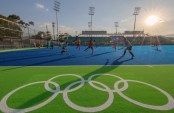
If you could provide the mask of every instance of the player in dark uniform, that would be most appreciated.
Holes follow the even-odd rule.
[[[132,57],[131,58],[133,59],[135,57],[131,50],[132,50],[132,45],[126,37],[123,37],[123,43],[125,47],[126,47],[122,56],[120,57],[124,57],[124,55],[125,55],[128,50],[129,52],[130,53]]]
[[[68,42],[65,42],[62,47],[61,54],[66,53],[64,52],[68,52]]]
[[[94,54],[94,50],[93,46],[94,44],[93,40],[90,40],[88,44],[88,47],[83,51],[87,51],[90,47],[92,50],[92,56]]]
[[[76,42],[76,47],[77,45],[76,50],[77,48],[80,52],[80,46],[81,42],[80,39],[77,39]]]

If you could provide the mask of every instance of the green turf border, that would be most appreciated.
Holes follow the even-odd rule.
[[[0,53],[6,52],[19,51],[26,50],[39,49],[34,47],[32,48],[25,48],[13,49],[6,49],[0,50]]]

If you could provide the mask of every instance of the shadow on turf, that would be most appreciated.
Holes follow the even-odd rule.
[[[120,61],[119,60],[123,58],[121,57],[119,58],[112,63],[111,65],[119,65],[123,64],[123,63],[128,61],[133,60],[132,58]]]
[[[104,53],[95,54],[91,56],[85,57],[88,58],[98,56],[111,53],[113,52],[102,52]]]
[[[31,59],[44,57],[48,57],[57,55],[61,55],[59,54],[51,54],[47,55],[42,55],[29,57],[20,58],[7,60],[0,61],[0,63],[8,62],[20,60],[24,60]]]
[[[108,73],[113,70],[120,66],[121,64],[130,60],[133,60],[131,59],[124,60],[119,62],[119,60],[122,58],[119,58],[115,60],[112,64],[118,64],[115,66],[107,66],[109,63],[109,59],[106,59],[106,61],[105,65],[100,68],[96,70],[91,72],[84,75],[83,76],[83,77],[86,81],[90,76],[94,74],[98,74],[103,73],[101,74]],[[42,102],[47,99],[51,96],[51,93],[47,91],[46,92],[39,95],[30,100],[19,106],[16,108],[25,108],[25,107],[34,105],[40,103],[38,102]],[[72,83],[81,80],[79,79],[75,80],[74,80],[61,85],[60,84],[61,90],[63,87],[63,89],[67,87],[68,85]],[[96,76],[92,79],[95,79],[101,76]]]
[[[28,106],[33,106],[41,103],[42,102],[46,101],[47,99],[53,95],[53,93],[51,93],[47,91],[48,92],[45,92],[39,95],[28,101],[23,104],[20,105],[15,108],[18,109],[22,109],[30,107]],[[44,86],[43,85],[43,87],[44,87]]]
[[[46,63],[57,61],[62,61],[63,60],[77,58],[73,56],[68,56],[66,57],[60,58],[52,60],[45,61],[43,62],[35,63],[23,66],[14,67],[6,69],[0,70],[1,71],[7,71],[16,69],[23,68],[29,66],[35,66],[40,65]]]

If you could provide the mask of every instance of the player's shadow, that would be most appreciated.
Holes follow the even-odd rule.
[[[158,52],[163,52],[159,49],[154,49]]]
[[[4,69],[0,70],[0,71],[4,72],[2,71],[8,71],[18,69],[26,67],[24,66],[17,66],[9,68],[11,66],[7,67],[7,69]]]
[[[91,56],[85,57],[87,58],[94,57],[107,54],[111,53],[113,52],[102,52],[104,53],[95,54]]]
[[[48,63],[60,61],[69,59],[73,59],[77,57],[74,56],[66,56],[64,57],[51,60],[44,61],[36,63],[31,63],[23,66],[19,66],[5,69],[1,70],[0,71],[3,71],[1,72],[6,71],[17,69],[24,68],[28,66],[37,66],[42,65]]]
[[[36,66],[39,65],[37,66],[44,64],[54,62],[65,60],[69,59],[73,59],[77,57],[74,56],[67,56],[65,57],[56,59],[44,61],[42,62],[34,63],[27,66]]]
[[[34,50],[36,51],[31,51],[27,52],[27,56],[26,54],[24,55],[23,56],[24,52],[20,51],[22,52],[15,52],[11,54],[12,53],[7,53],[9,54],[7,58],[9,59],[4,59],[0,60],[0,65],[4,65],[2,64],[5,63],[10,66],[11,65],[13,61],[17,61],[20,62],[20,60],[26,60],[24,61],[28,60],[33,59],[33,60],[33,61],[37,61],[39,60],[34,60],[34,59],[42,58],[49,59],[52,57],[54,57],[58,55],[62,55],[61,54],[60,52],[55,52],[56,50],[55,51],[54,49],[54,53],[49,51],[49,53],[47,49],[46,52],[47,53],[38,53],[41,51],[36,50],[38,51]],[[14,54],[17,53],[20,55],[15,58],[13,54]],[[25,63],[27,64],[23,66],[25,66],[30,65],[28,64],[32,62],[30,61]],[[10,64],[7,64],[8,63]]]
[[[120,61],[122,58],[123,57],[121,57],[117,59],[113,62],[112,63],[111,65],[120,65],[124,63],[125,62],[127,62],[133,60],[132,58]]]
[[[57,55],[61,55],[59,54],[49,54],[47,55],[43,55],[33,56],[20,58],[13,59],[0,61],[0,63],[9,62],[22,60],[33,59],[37,58],[48,57]]]
[[[122,58],[118,58],[120,59],[116,59],[112,64],[118,64],[114,66],[107,66],[109,63],[109,59],[106,59],[105,65],[100,67],[100,68],[97,69],[82,76],[85,80],[89,80],[87,79],[92,75],[96,74],[100,74],[109,73],[114,70],[118,67],[123,63],[128,61],[132,59],[130,59],[124,60],[120,62],[118,61]],[[46,91],[46,92],[39,95],[29,100],[23,104],[17,107],[18,108],[25,108],[25,107],[33,105],[38,104],[38,102],[42,102],[47,99],[51,96],[50,92]],[[69,85],[74,82],[79,81],[81,80],[78,78],[76,80],[70,81],[61,85],[60,84],[61,89],[64,89]],[[101,76],[95,76],[93,79],[93,80],[99,77]],[[77,74],[79,73],[74,73]]]
[[[24,59],[27,58],[25,59],[32,57],[30,58],[34,57],[41,56],[41,57],[45,55],[45,56],[49,54],[41,53],[38,51],[41,49],[32,49],[34,50],[24,51],[14,51],[8,52],[0,53],[0,55],[3,55],[1,56],[5,55],[4,58],[6,57],[10,60],[16,60],[24,58]],[[2,60],[1,63],[3,61],[4,62],[7,60]],[[16,56],[17,55],[19,56]],[[29,57],[26,57],[27,56]]]

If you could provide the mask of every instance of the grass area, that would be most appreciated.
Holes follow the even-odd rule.
[[[44,67],[0,67],[0,100],[11,91],[19,87],[33,82],[44,81],[61,74],[76,74],[82,76],[86,81],[92,74],[111,74],[116,75],[124,79],[129,80],[135,80],[145,82],[153,85],[165,91],[174,97],[174,78],[173,73],[174,65],[166,66],[160,65],[162,66],[70,66],[64,67],[58,66],[50,67],[52,66]],[[20,109],[34,106],[47,100],[53,95],[53,93],[46,91],[44,87],[44,83],[41,83],[29,86],[28,86],[18,91],[11,95],[7,101],[8,106],[12,108],[20,108]],[[139,83],[128,81],[128,88],[122,92],[122,93],[130,98],[142,103],[147,104],[159,106],[166,104],[168,101],[166,96],[159,91],[149,86]],[[69,99],[74,103],[80,106],[87,107],[95,107],[103,104],[107,101],[108,97],[108,92],[98,90],[93,87],[87,83],[85,83],[84,86],[77,90],[69,93],[68,94]],[[117,93],[113,93],[114,95],[113,103],[110,106],[103,110],[97,113],[173,113],[174,109],[161,111],[162,110],[154,110],[142,107],[134,104],[128,101],[122,97]],[[81,112],[70,107],[66,103],[63,98],[63,94],[60,93],[50,102],[44,106],[31,112],[33,113],[58,113],[56,112],[65,113],[81,113]],[[76,76],[65,76],[63,77],[59,77],[52,80],[60,85],[61,91],[65,89],[70,84],[79,80]],[[100,75],[93,78],[93,80],[103,83],[111,89],[114,89],[114,83],[120,79],[108,75],[102,76]],[[49,86],[55,89],[54,85],[49,84]],[[95,84],[97,86],[105,89],[105,87]],[[119,84],[120,89],[124,84]],[[71,87],[73,88],[79,86],[77,85]]]
[[[16,48],[18,49],[15,48],[13,49],[6,49],[0,50],[0,52],[7,52],[16,51],[27,50],[38,49],[36,48]]]

